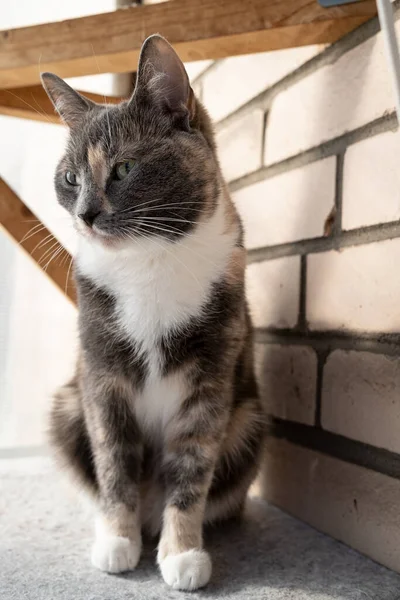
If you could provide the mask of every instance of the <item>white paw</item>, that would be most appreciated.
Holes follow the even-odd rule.
[[[183,590],[194,590],[205,586],[210,580],[212,568],[211,561],[208,553],[203,550],[192,549],[177,555],[167,556],[160,564],[161,572],[165,582],[174,589]]]
[[[117,573],[132,570],[136,567],[140,557],[141,549],[141,544],[124,537],[112,536],[105,536],[97,539],[93,545],[91,558],[93,566],[103,571],[110,573]]]

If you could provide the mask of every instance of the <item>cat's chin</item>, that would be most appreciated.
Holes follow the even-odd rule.
[[[104,248],[117,250],[125,247],[129,245],[129,241],[124,238],[119,237],[108,233],[103,231],[95,226],[91,228],[77,224],[76,229],[78,233],[81,238],[94,244],[99,245]]]

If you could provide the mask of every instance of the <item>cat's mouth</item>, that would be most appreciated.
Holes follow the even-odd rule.
[[[94,223],[93,225],[88,225],[81,221],[78,217],[75,221],[75,227],[78,233],[87,239],[91,240],[100,244],[107,247],[113,247],[117,245],[120,240],[120,238],[114,234],[106,231]]]

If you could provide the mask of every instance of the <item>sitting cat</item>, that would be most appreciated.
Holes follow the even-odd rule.
[[[261,459],[265,420],[253,374],[251,325],[245,298],[244,278],[246,258],[242,227],[220,172],[210,119],[191,89],[183,64],[167,41],[156,34],[145,41],[140,55],[135,92],[129,100],[116,105],[98,105],[82,97],[57,76],[47,73],[41,75],[44,87],[70,131],[67,149],[56,170],[55,185],[59,202],[70,214],[80,238],[75,270],[79,307],[80,355],[74,379],[56,395],[51,414],[51,441],[61,462],[91,494],[96,504],[96,538],[91,555],[94,566],[113,573],[134,569],[140,559],[142,527],[159,534],[158,563],[165,581],[175,589],[191,590],[205,585],[211,576],[211,562],[202,542],[202,525],[239,514]]]

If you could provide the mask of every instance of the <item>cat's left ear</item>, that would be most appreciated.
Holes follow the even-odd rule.
[[[67,126],[73,128],[78,126],[87,112],[97,107],[96,103],[84,97],[68,85],[63,79],[52,73],[41,73],[42,85],[60,116]]]
[[[162,36],[155,34],[146,39],[142,47],[139,62],[135,92],[132,97],[132,102],[137,95],[144,94],[149,95],[152,100],[165,107],[172,113],[181,118],[187,116],[190,120],[194,117],[195,109],[195,97],[190,85],[188,76],[181,60],[170,44]]]

